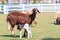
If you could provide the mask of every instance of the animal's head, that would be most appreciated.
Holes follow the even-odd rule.
[[[30,24],[32,24],[32,23],[36,18],[37,11],[39,13],[40,13],[38,9],[37,8],[33,8],[35,9],[32,9],[32,14],[30,16],[31,20]],[[35,21],[35,23],[36,23],[36,22]]]
[[[35,7],[32,11],[34,12],[32,13],[38,13],[36,12],[40,13],[40,11],[36,8]]]

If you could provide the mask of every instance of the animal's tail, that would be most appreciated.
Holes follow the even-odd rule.
[[[8,15],[6,19],[6,22],[10,24],[12,23],[11,20],[11,16]]]
[[[7,16],[6,21],[8,22],[10,18],[10,16]]]

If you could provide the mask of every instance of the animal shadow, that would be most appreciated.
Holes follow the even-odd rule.
[[[60,38],[42,38],[42,40],[60,40]]]
[[[20,36],[16,35],[15,37],[12,35],[0,35],[0,37],[12,37],[15,38]]]
[[[50,23],[56,25],[60,25],[60,24],[56,23]]]

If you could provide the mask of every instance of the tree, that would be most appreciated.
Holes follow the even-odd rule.
[[[33,0],[33,4],[36,4],[36,0]]]

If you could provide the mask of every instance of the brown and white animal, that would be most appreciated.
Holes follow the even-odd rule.
[[[20,38],[22,38],[22,34],[21,36],[22,31],[21,31],[24,27],[26,33],[27,31],[28,34],[28,38],[31,37],[32,37],[29,25],[31,25],[33,21],[37,20],[36,19],[36,15],[38,11],[40,13],[38,9],[37,8],[33,8],[35,9],[32,9],[32,13],[31,11],[28,11],[25,13],[18,11],[13,11],[9,12],[9,14],[7,16],[8,30],[12,33],[15,37],[14,28],[16,24],[18,29],[19,29],[20,33]],[[36,22],[35,23],[36,25]]]

